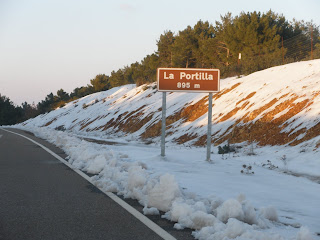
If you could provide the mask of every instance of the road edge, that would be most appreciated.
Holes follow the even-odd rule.
[[[138,211],[120,198],[112,192],[108,192],[94,184],[90,177],[78,169],[74,167],[68,162],[64,159],[46,147],[34,140],[21,134],[11,131],[8,130],[1,127],[0,128],[1,130],[17,135],[26,139],[30,141],[40,147],[47,152],[74,171],[94,186],[96,187],[106,195],[126,210],[146,226],[158,235],[165,240],[176,240],[176,238],[175,238],[151,220]]]

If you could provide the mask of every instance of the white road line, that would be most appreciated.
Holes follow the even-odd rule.
[[[46,147],[39,143],[21,134],[14,132],[1,128],[4,131],[20,136],[28,140],[37,145],[46,151],[60,161],[84,178],[93,185],[98,188],[109,197],[125,209],[149,228],[162,238],[166,240],[176,240],[176,238],[175,238],[156,224],[141,213],[131,206],[117,196],[111,192],[108,192],[94,185],[94,184],[90,177],[78,169],[74,168],[72,165],[55,153]]]

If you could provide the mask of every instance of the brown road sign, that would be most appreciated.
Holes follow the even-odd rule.
[[[206,69],[184,68],[158,68],[157,75],[158,87],[158,91],[167,92],[200,92],[211,93],[220,91],[220,69]]]

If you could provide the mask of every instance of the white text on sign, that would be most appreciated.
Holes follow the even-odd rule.
[[[198,73],[189,74],[185,72],[180,72],[180,80],[214,80],[214,79],[212,74],[197,72]],[[164,79],[167,80],[174,80],[175,78],[174,74],[172,73],[167,74],[167,72],[164,72]]]

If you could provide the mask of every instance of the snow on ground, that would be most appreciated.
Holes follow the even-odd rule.
[[[298,133],[294,140],[303,140],[300,144],[293,147],[288,144],[262,147],[244,142],[235,146],[237,153],[219,155],[217,147],[213,148],[212,163],[205,162],[206,149],[192,146],[200,137],[206,134],[207,128],[206,98],[207,94],[172,93],[167,95],[167,117],[176,118],[181,110],[192,106],[192,120],[179,119],[167,126],[171,132],[167,137],[166,157],[160,157],[159,136],[152,137],[152,144],[144,146],[140,136],[161,120],[161,93],[157,92],[155,84],[140,86],[130,85],[114,88],[104,92],[93,94],[69,103],[63,107],[15,126],[33,132],[38,136],[48,140],[64,150],[69,156],[68,160],[75,167],[94,175],[92,178],[96,185],[106,190],[116,192],[126,197],[138,199],[143,206],[144,214],[162,214],[163,217],[176,222],[175,228],[180,229],[187,227],[194,229],[194,236],[198,239],[294,239],[299,240],[320,239],[320,138],[317,131],[320,120],[320,59],[280,66],[257,72],[241,78],[230,78],[221,80],[221,93],[214,94],[213,121],[212,135],[216,138],[226,136],[234,127],[257,122],[279,122],[279,133],[285,133],[289,136]],[[186,135],[195,135],[195,139],[186,142],[182,145],[178,145],[175,140]],[[85,138],[121,143],[113,145],[104,145],[86,141]],[[270,138],[276,137],[272,131]],[[143,122],[140,127],[134,126]]]
[[[262,147],[252,146],[245,143],[238,145],[237,153],[219,155],[216,148],[211,156],[213,163],[205,162],[205,148],[192,148],[171,144],[166,148],[166,157],[160,157],[160,148],[158,144],[146,145],[135,142],[128,142],[120,138],[114,139],[123,144],[109,145],[103,145],[89,142],[71,132],[65,132],[53,130],[47,127],[29,127],[19,127],[33,132],[38,136],[48,140],[64,150],[68,155],[68,161],[77,168],[95,175],[92,178],[96,185],[106,190],[118,193],[128,198],[138,199],[144,207],[144,214],[159,214],[159,210],[164,212],[163,217],[176,222],[175,228],[180,229],[187,227],[194,229],[194,236],[198,239],[293,239],[301,240],[320,239],[317,235],[320,231],[320,184],[305,177],[298,177],[283,173],[284,171],[320,177],[319,151],[311,151],[314,144],[309,141],[295,147],[281,146],[272,146]],[[251,166],[251,170],[244,169],[242,165]],[[255,155],[247,155],[253,150]]]
[[[294,133],[300,134],[290,141],[298,140],[310,134],[309,130],[316,126],[320,121],[320,59],[311,61],[299,62],[275,67],[261,71],[239,78],[229,78],[221,80],[221,92],[213,95],[212,133],[215,139],[222,138],[236,129],[234,125],[239,128],[257,123],[257,125],[272,122],[279,125],[277,135],[282,134],[295,137]],[[156,90],[156,84],[138,86],[132,85],[126,85],[90,95],[67,104],[63,107],[25,122],[26,125],[47,126],[54,129],[63,127],[76,133],[86,133],[91,136],[100,136],[117,135],[123,138],[127,135],[127,139],[141,140],[141,134],[150,133],[149,128],[160,121],[161,117],[162,97],[161,93]],[[209,94],[201,93],[190,93],[178,92],[167,94],[167,117],[176,119],[168,127],[173,134],[168,134],[167,140],[173,142],[183,136],[194,136],[186,140],[185,144],[191,146],[207,133],[207,111],[197,111],[196,107],[206,109],[206,98]],[[193,112],[183,112],[188,115],[179,119],[179,112],[188,108],[192,108]],[[274,136],[266,134],[264,138],[265,144],[273,140]],[[130,126],[124,131],[122,123]],[[160,137],[153,137],[152,141],[157,142]],[[285,140],[279,138],[278,144]],[[140,126],[135,128],[135,124]],[[203,99],[202,103],[197,105]]]

